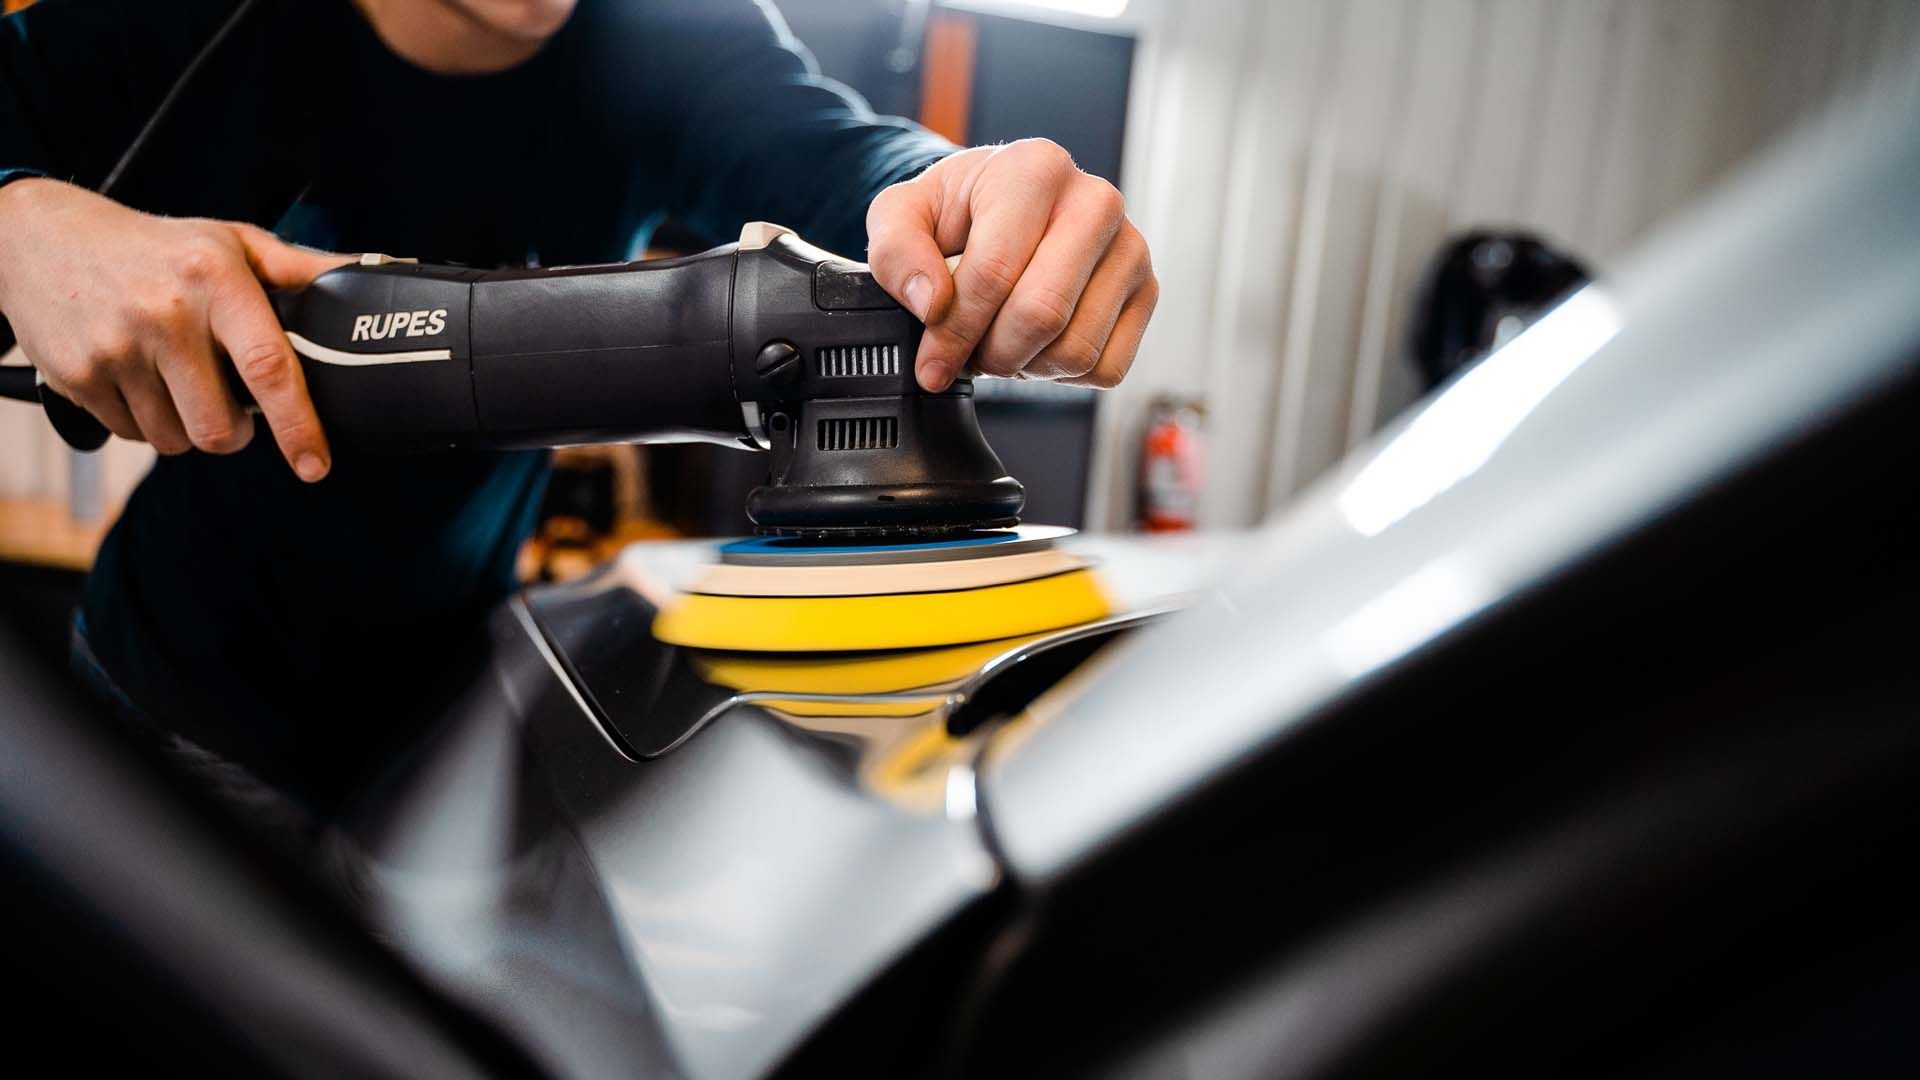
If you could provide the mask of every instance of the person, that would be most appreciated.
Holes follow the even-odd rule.
[[[846,89],[821,78],[770,7],[745,0],[44,0],[0,22],[0,306],[41,377],[124,438],[146,440],[160,455],[102,544],[76,619],[76,657],[125,713],[218,769],[233,769],[320,818],[333,811],[469,677],[484,651],[484,615],[511,591],[515,552],[530,531],[547,470],[546,455],[526,452],[364,457],[331,447],[264,290],[299,286],[365,250],[478,267],[632,259],[666,215],[722,239],[753,218],[781,222],[826,249],[868,258],[882,286],[928,325],[914,368],[921,385],[940,390],[967,364],[982,372],[1111,387],[1131,365],[1158,292],[1146,246],[1112,185],[1078,171],[1062,148],[1039,139],[963,150],[906,121],[877,117]],[[257,402],[264,433],[227,388],[228,363]]]

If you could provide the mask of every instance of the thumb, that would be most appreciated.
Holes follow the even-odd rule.
[[[869,241],[868,261],[877,283],[925,324],[936,322],[944,316],[954,297],[954,282],[934,231],[939,218],[939,185],[914,180],[886,189],[872,203],[867,218]]]
[[[355,256],[314,250],[288,243],[267,230],[251,225],[234,225],[235,232],[244,249],[252,272],[265,285],[275,288],[298,288],[307,285],[316,277],[330,269],[357,261]]]

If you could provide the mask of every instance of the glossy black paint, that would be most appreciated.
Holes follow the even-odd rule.
[[[928,984],[978,983],[981,998],[954,1074],[993,1075],[1012,1070],[1323,1077],[1442,1072],[1469,1075],[1793,1075],[1807,1068],[1853,1075],[1906,1075],[1920,1065],[1920,1040],[1892,1020],[1920,1003],[1911,967],[1920,939],[1909,915],[1920,896],[1898,854],[1920,840],[1920,730],[1911,723],[1920,685],[1910,629],[1920,602],[1920,573],[1909,551],[1915,496],[1889,493],[1883,479],[1920,468],[1920,379],[1910,373],[1899,390],[1767,459],[1670,519],[1575,568],[1393,676],[1365,686],[1045,892],[1029,895],[995,942],[1013,961],[927,970]],[[878,1003],[847,1023],[869,1031],[915,1019]],[[899,1065],[939,1074],[947,1064],[904,1058]]]
[[[530,593],[526,601],[529,613],[585,701],[626,754],[638,759],[656,756],[679,744],[711,710],[727,700],[733,692],[703,681],[690,667],[686,649],[656,640],[650,631],[657,609],[636,591],[626,587],[608,567],[581,582]]]

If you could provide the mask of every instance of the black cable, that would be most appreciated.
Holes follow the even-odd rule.
[[[30,366],[0,366],[0,397],[24,401],[35,402],[39,401],[36,383],[37,378],[36,369]]]
[[[256,0],[242,0],[235,9],[195,55],[170,87],[153,113],[117,161],[98,189],[98,194],[109,195],[145,146],[152,135],[171,110],[194,76],[223,41],[255,5]]]

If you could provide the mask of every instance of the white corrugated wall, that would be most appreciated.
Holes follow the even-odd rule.
[[[1909,64],[1920,50],[1920,3],[1915,0],[1313,0],[1134,0],[1141,28],[1124,188],[1154,250],[1164,298],[1133,377],[1105,404],[1091,522],[1121,528],[1129,520],[1137,438],[1148,400],[1167,390],[1203,397],[1208,409],[1210,473],[1202,521],[1228,527],[1258,522],[1418,393],[1403,348],[1412,290],[1426,262],[1448,234],[1481,224],[1532,228],[1600,268],[1758,146],[1832,98]]]

